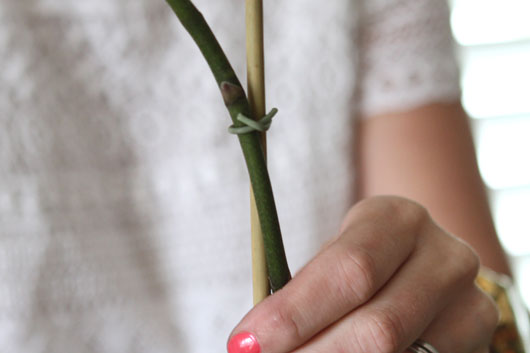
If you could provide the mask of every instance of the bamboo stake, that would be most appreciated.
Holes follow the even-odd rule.
[[[247,74],[248,96],[251,112],[252,119],[258,119],[264,116],[266,111],[265,98],[264,69],[263,26],[263,9],[262,0],[246,0],[246,36],[247,58]],[[262,301],[270,292],[263,237],[255,202],[253,190],[251,186],[250,190],[251,206],[251,232],[252,254],[253,292],[253,300],[255,305]],[[264,132],[261,137],[262,141],[263,151],[266,157],[266,138]]]
[[[282,288],[291,278],[286,258],[271,184],[268,173],[262,144],[257,132],[238,134],[239,140],[253,189],[262,230],[265,249],[267,267],[270,286],[273,292]],[[245,93],[231,65],[214,35],[203,16],[190,0],[167,0],[182,24],[196,43],[212,72],[219,87],[221,94],[231,118],[234,127],[241,127],[246,126],[237,119],[239,115],[250,116],[251,110]],[[195,115],[188,118],[195,119]],[[175,69],[184,69],[180,66]]]

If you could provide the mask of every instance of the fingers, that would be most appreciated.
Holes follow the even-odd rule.
[[[340,352],[403,352],[417,338],[425,334],[426,341],[439,345],[442,328],[457,315],[461,316],[473,310],[465,320],[470,319],[484,302],[479,302],[480,295],[471,296],[464,301],[468,306],[452,308],[465,291],[472,287],[479,265],[477,255],[465,244],[441,230],[428,216],[424,209],[413,203],[402,199],[378,198],[374,201],[362,203],[348,214],[341,236],[322,250],[287,286],[255,307],[234,330],[229,344],[229,352],[296,353]],[[483,335],[469,333],[475,342],[465,353],[483,349]],[[441,345],[443,353],[456,352],[450,339],[451,351]],[[445,314],[446,308],[451,308],[451,314]],[[462,325],[471,325],[461,318]],[[245,347],[242,350],[230,347]]]
[[[431,343],[441,353],[464,353],[475,352],[480,353],[489,351],[488,346],[497,324],[499,318],[499,314],[496,306],[490,297],[474,286],[471,286],[468,290],[464,291],[462,295],[452,302],[429,326],[421,336],[425,341]]]
[[[396,203],[386,203],[382,206],[366,204],[354,209],[348,217],[352,220],[341,237],[326,248],[296,276],[287,286],[255,307],[234,330],[234,334],[241,332],[250,332],[256,337],[263,353],[288,352],[303,344],[320,331],[369,300],[392,276],[399,267],[410,257],[416,246],[417,238],[425,213],[416,206],[404,205],[396,201]]]
[[[440,246],[435,242],[443,240],[435,234],[428,240],[432,243],[419,248],[385,287],[374,296],[369,302],[353,311],[294,352],[299,353],[340,352],[403,352],[418,337],[420,336],[454,296],[453,293],[458,293],[465,283],[469,286],[478,268],[476,257],[466,246],[456,240],[451,240],[451,244],[444,244],[444,251],[440,251]],[[459,262],[460,266],[440,266],[443,262],[447,262],[446,254],[454,254],[460,257],[471,257],[467,261]],[[467,268],[463,268],[462,263],[466,263]]]

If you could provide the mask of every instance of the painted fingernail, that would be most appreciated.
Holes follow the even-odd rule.
[[[228,353],[260,353],[261,350],[259,345],[255,336],[250,333],[246,332],[242,332],[232,337],[228,343]]]

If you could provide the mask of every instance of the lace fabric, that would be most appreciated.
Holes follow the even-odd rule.
[[[409,109],[427,102],[445,102],[458,100],[460,96],[459,72],[455,56],[449,21],[449,10],[446,1],[416,1],[412,0],[394,1],[377,0],[362,2],[360,9],[360,49],[361,57],[359,71],[361,78],[360,98],[358,108],[362,115],[367,117],[392,111]]]
[[[362,77],[358,110],[366,117],[392,111],[409,109],[427,102],[443,102],[454,101],[460,98],[459,72],[455,57],[453,41],[449,21],[449,10],[446,1],[418,1],[410,0],[396,1],[376,0],[361,2],[360,31],[360,50],[361,56],[359,73]]]
[[[0,156],[0,255],[0,344],[5,352],[151,352],[223,352],[227,335],[250,305],[250,268],[248,230],[248,182],[237,140],[226,133],[229,120],[210,72],[188,35],[162,1],[72,1],[34,0],[4,2],[0,7]],[[289,260],[294,271],[307,261],[327,237],[334,235],[353,198],[353,118],[356,110],[367,115],[439,100],[453,99],[459,95],[457,73],[450,51],[451,42],[447,28],[447,9],[438,1],[368,1],[361,3],[343,0],[326,3],[303,0],[281,1],[266,1],[266,34],[268,103],[281,109],[269,136],[269,163]],[[197,1],[236,68],[244,80],[244,10],[240,0]]]

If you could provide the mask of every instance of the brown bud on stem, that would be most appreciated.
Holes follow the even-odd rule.
[[[228,107],[235,103],[237,100],[245,98],[245,93],[242,87],[238,85],[231,83],[227,81],[223,81],[220,86],[221,93],[225,104]]]

